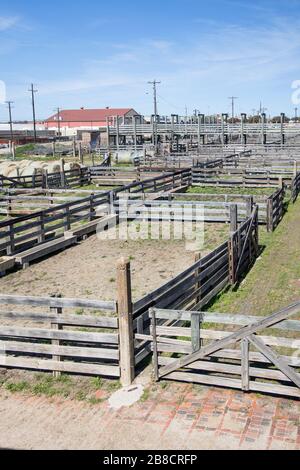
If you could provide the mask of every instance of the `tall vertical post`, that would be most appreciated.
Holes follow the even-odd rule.
[[[159,374],[158,353],[157,343],[156,322],[156,316],[155,311],[154,309],[150,309],[150,314],[152,330],[153,351],[153,366],[154,378],[157,382],[159,379]]]
[[[120,143],[120,117],[118,116],[116,116],[116,143],[117,151],[119,151]]]
[[[34,131],[34,140],[36,143],[37,139],[36,124],[35,101],[35,93],[37,93],[37,90],[34,89],[34,85],[32,84],[31,83],[31,87],[29,91],[31,92],[32,106],[33,121]]]
[[[76,139],[74,135],[72,143],[73,155],[74,160],[76,157]]]
[[[107,141],[107,147],[109,153],[110,147],[110,124],[108,116],[106,119]]]
[[[63,159],[61,159],[61,186],[63,189],[66,185],[65,164],[65,160]]]
[[[192,352],[194,353],[200,350],[201,346],[200,330],[201,314],[199,313],[192,312],[191,315],[191,332]]]
[[[84,163],[83,156],[82,146],[81,142],[78,142],[78,152],[80,163],[82,164]]]
[[[247,116],[247,114],[243,113],[241,115],[241,144],[244,145],[245,145],[246,141],[245,136],[245,124]]]
[[[241,368],[242,374],[241,372],[242,380],[242,390],[245,391],[249,391],[250,382],[249,369],[249,340],[245,337],[241,342]]]
[[[137,151],[137,129],[136,116],[133,116],[133,122],[134,138],[134,148],[136,154]]]
[[[62,308],[52,307],[50,307],[51,314],[52,313],[53,313],[57,315],[61,315],[62,313]],[[51,324],[51,329],[54,330],[61,330],[63,329],[62,325],[60,325],[57,321],[52,323]],[[60,346],[60,340],[56,339],[52,339],[51,344],[55,346]],[[57,362],[61,362],[61,357],[58,355],[53,355],[52,357],[53,361]],[[53,373],[53,377],[58,378],[61,376],[61,372],[54,369]],[[55,298],[61,298],[61,294],[57,296],[52,296]]]
[[[298,163],[296,159],[294,162],[294,176],[296,177],[298,173]]]
[[[198,154],[200,154],[201,144],[201,114],[198,114]]]
[[[265,145],[266,141],[265,130],[265,123],[266,115],[267,114],[263,113],[261,115],[261,141],[262,145]]]
[[[7,101],[6,104],[8,105],[9,117],[10,135],[10,139],[12,147],[14,142],[13,137],[13,129],[12,112],[12,106],[13,102],[11,101]],[[13,161],[15,158],[13,152],[12,151],[12,155]]]
[[[235,233],[237,231],[238,225],[238,206],[235,204],[231,204],[230,207],[230,228],[231,234]]]
[[[254,202],[253,196],[249,196],[248,198],[247,196],[246,209],[246,214],[247,218],[250,218],[252,214],[253,210]]]
[[[132,304],[131,281],[130,262],[123,258],[119,260],[117,268],[118,313],[119,321],[119,338],[120,360],[121,384],[125,387],[131,385],[134,379],[135,373],[134,341],[133,328],[133,308]]]
[[[154,116],[153,127],[154,141],[155,155],[157,155],[158,149],[158,133],[157,124],[158,118],[157,99],[157,85],[161,83],[155,80],[151,81],[153,82],[147,82],[152,85],[153,85],[153,91],[154,111]]]
[[[285,113],[281,113],[281,147],[283,147],[285,143],[284,125],[285,121]]]

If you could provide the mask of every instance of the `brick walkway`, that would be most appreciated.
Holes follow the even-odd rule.
[[[192,449],[300,449],[299,401],[240,393],[235,391],[194,386],[177,383],[169,383],[165,389],[160,386],[151,391],[149,398],[130,407],[115,411],[109,408],[107,401],[93,406],[80,402],[9,394],[0,397],[0,448],[67,449]]]

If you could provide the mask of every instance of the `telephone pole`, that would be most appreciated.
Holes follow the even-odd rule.
[[[37,138],[36,125],[36,121],[35,104],[35,96],[33,95],[39,91],[34,89],[34,85],[32,84],[31,83],[31,88],[27,91],[31,92],[32,106],[33,119],[34,131],[34,140],[36,144]]]
[[[231,99],[232,115],[232,124],[235,116],[235,100],[239,99],[238,98],[238,97],[233,96],[228,98],[230,101]]]
[[[158,144],[157,125],[157,118],[158,114],[157,105],[157,85],[161,84],[162,83],[155,80],[151,81],[153,82],[149,81],[148,84],[150,84],[153,86],[153,90],[154,110],[154,140],[155,154],[157,154]]]
[[[57,114],[58,128],[58,136],[60,139],[61,134],[60,125],[60,111],[61,111],[59,107],[56,110]]]
[[[8,104],[9,116],[10,133],[10,138],[12,144],[13,142],[13,129],[12,112],[12,107],[13,101],[6,101],[7,106]]]

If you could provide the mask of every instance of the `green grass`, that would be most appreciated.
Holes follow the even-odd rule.
[[[276,190],[276,188],[255,188],[233,187],[207,187],[203,186],[203,187],[194,186],[188,189],[187,193],[194,194],[223,194],[242,195],[265,196],[269,196],[273,194]]]
[[[296,300],[300,299],[300,235],[299,231],[300,219],[300,200],[294,206],[290,204],[284,218],[274,233],[267,233],[263,227],[260,231],[260,244],[263,248],[263,252],[250,272],[242,282],[238,288],[230,288],[224,293],[217,297],[208,309],[211,311],[217,311],[227,313],[251,313],[255,315],[267,315],[278,309],[288,305]]]
[[[89,377],[75,377],[65,374],[56,378],[51,375],[53,374],[39,373],[26,374],[26,380],[22,378],[15,379],[12,371],[12,377],[5,377],[0,383],[0,389],[2,388],[8,392],[13,393],[22,393],[28,395],[44,396],[49,398],[58,397],[81,401],[95,405],[104,401],[111,394],[121,387],[120,382],[115,380],[109,380],[99,377],[87,378]],[[100,400],[95,393],[100,390],[104,393]]]

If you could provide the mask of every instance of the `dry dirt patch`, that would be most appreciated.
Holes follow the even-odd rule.
[[[14,272],[1,280],[1,292],[13,295],[23,295],[46,296],[54,294],[60,294],[65,297],[96,298],[106,300],[112,300],[116,298],[116,268],[118,260],[122,257],[129,258],[131,262],[133,296],[135,301],[166,282],[189,266],[194,262],[195,254],[191,251],[186,251],[186,245],[184,241],[172,241],[140,240],[136,241],[106,240],[99,240],[96,236],[92,236],[78,245],[30,266],[27,270]],[[228,225],[209,225],[206,230],[205,245],[202,255],[206,254],[228,237]]]

